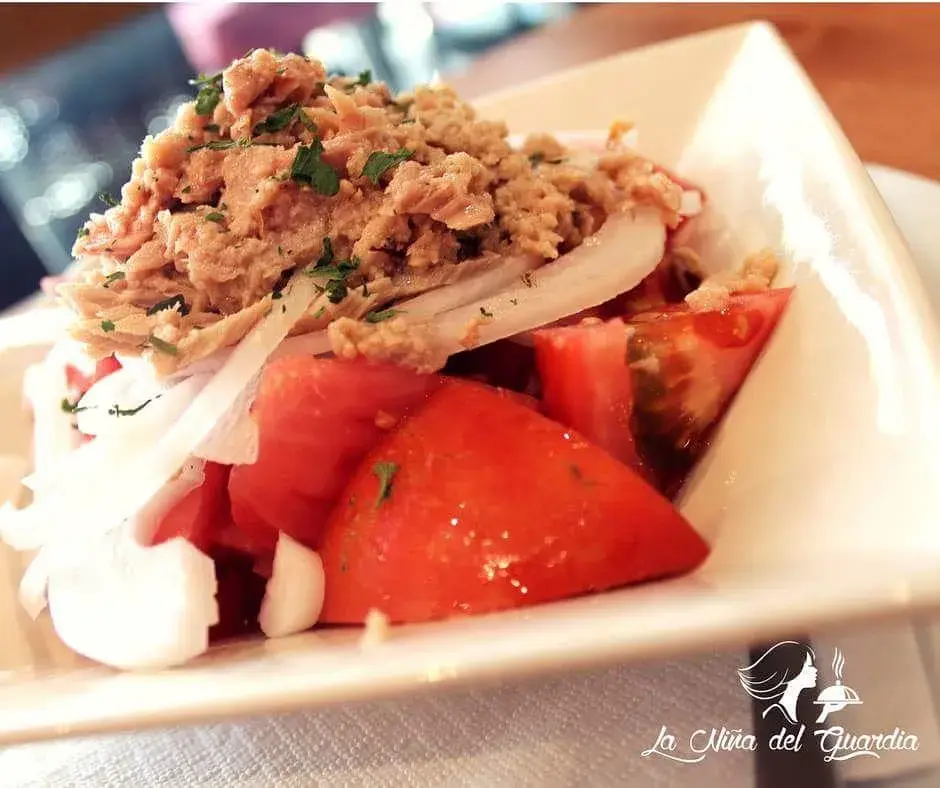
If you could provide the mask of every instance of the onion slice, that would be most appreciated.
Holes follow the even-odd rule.
[[[627,212],[611,215],[599,231],[570,252],[527,276],[525,280],[495,295],[450,311],[436,318],[432,323],[437,339],[449,355],[527,331],[601,304],[634,287],[654,269],[661,259],[665,248],[666,229],[658,211],[653,208],[640,207]]]
[[[502,289],[517,281],[525,272],[534,270],[542,263],[542,259],[529,255],[506,258],[496,267],[462,281],[423,293],[410,299],[394,305],[394,309],[410,316],[433,316],[478,300]]]
[[[123,669],[168,667],[184,663],[208,649],[208,629],[218,621],[217,587],[213,561],[184,539],[176,538],[155,547],[143,547],[131,536],[129,523],[98,538],[76,564],[53,571],[48,581],[48,596],[50,613],[55,630],[64,643],[78,653],[104,664]]]
[[[201,390],[190,405],[174,423],[167,424],[163,436],[153,444],[126,446],[124,441],[109,441],[103,436],[88,446],[99,445],[93,459],[54,486],[53,495],[21,510],[0,509],[0,534],[9,544],[43,544],[41,555],[48,571],[72,563],[88,542],[112,529],[137,512],[173,477],[253,379],[273,351],[307,310],[317,293],[312,280],[301,273],[294,276],[285,290],[282,310],[275,310],[238,344],[224,365]]]
[[[318,554],[281,532],[276,546],[271,577],[268,581],[258,620],[263,633],[270,638],[287,636],[311,628],[319,618],[324,599],[325,580],[322,562]]]

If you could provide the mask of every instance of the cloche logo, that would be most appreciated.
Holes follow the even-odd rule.
[[[749,666],[738,670],[739,679],[742,686],[749,695],[759,701],[773,701],[763,712],[764,719],[772,712],[778,712],[789,725],[797,725],[797,702],[801,693],[817,686],[818,672],[815,666],[815,654],[809,646],[792,641],[783,641],[767,649],[761,657]],[[821,725],[831,713],[843,710],[849,705],[857,705],[862,703],[857,692],[842,683],[845,660],[841,651],[837,647],[831,664],[836,678],[836,683],[821,690],[813,704],[823,707],[815,723]]]
[[[741,686],[750,697],[763,704],[762,718],[779,720],[781,728],[769,737],[766,746],[769,750],[798,752],[814,737],[826,762],[841,761],[859,757],[880,758],[880,750],[918,750],[919,737],[896,727],[891,731],[855,734],[838,725],[824,726],[832,715],[863,702],[858,692],[844,683],[845,657],[836,647],[831,664],[836,682],[811,695],[812,705],[802,704],[804,719],[800,719],[800,696],[817,688],[819,677],[814,650],[809,646],[795,641],[782,641],[770,647],[753,663],[736,671]],[[755,735],[738,728],[700,728],[689,735],[685,747],[680,746],[680,738],[663,724],[653,746],[640,754],[645,757],[656,755],[682,763],[698,763],[711,753],[736,750],[757,750],[759,743]]]

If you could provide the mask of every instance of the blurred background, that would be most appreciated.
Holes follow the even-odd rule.
[[[7,4],[0,6],[0,236],[3,240],[3,262],[0,266],[0,309],[33,292],[42,276],[64,270],[75,234],[90,211],[103,209],[96,196],[102,192],[118,193],[144,136],[162,131],[169,125],[179,104],[193,97],[187,81],[197,73],[216,71],[255,46],[300,52],[320,58],[330,72],[355,73],[367,68],[397,91],[431,79],[438,73],[457,74],[482,53],[525,32],[569,16],[577,10],[573,3],[524,3],[392,0],[378,3],[243,4],[205,2],[170,5],[110,4]]]

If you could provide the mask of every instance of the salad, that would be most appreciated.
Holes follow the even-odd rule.
[[[737,270],[703,278],[701,262],[683,240],[706,200],[699,189],[634,151],[629,127],[619,122],[592,140],[537,134],[516,141],[502,122],[482,119],[445,85],[395,95],[369,75],[329,76],[317,60],[256,49],[221,72],[194,80],[198,92],[167,131],[145,140],[128,184],[78,232],[70,272],[49,287],[68,314],[68,330],[24,381],[34,424],[34,469],[22,482],[32,493],[28,505],[0,510],[0,537],[15,549],[34,552],[20,587],[20,601],[34,618],[47,609],[61,640],[84,656],[120,668],[170,667],[198,656],[214,639],[259,632],[275,638],[322,625],[361,625],[367,618],[414,623],[516,608],[687,573],[705,561],[709,548],[671,501],[783,314],[792,291],[770,286],[778,265],[771,252],[757,252]]]

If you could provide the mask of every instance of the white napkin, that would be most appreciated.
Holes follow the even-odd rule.
[[[755,788],[751,752],[741,751],[712,754],[699,764],[685,764],[640,754],[652,746],[662,724],[687,735],[699,727],[715,725],[751,730],[750,701],[737,684],[735,668],[748,662],[744,653],[728,653],[588,672],[480,689],[430,693],[401,700],[345,705],[314,712],[181,729],[18,746],[0,753],[0,783],[5,787],[90,788],[161,786],[383,786],[538,786],[548,788],[577,785],[666,787],[690,785]]]

